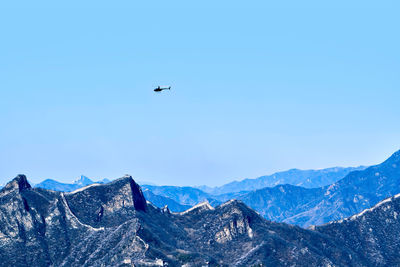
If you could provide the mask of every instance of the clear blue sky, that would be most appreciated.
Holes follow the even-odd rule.
[[[0,5],[0,182],[3,183],[24,172],[33,183],[48,178],[69,182],[82,174],[95,179],[120,177],[128,172],[137,179],[162,184],[189,185],[219,185],[235,179],[250,178],[290,168],[315,168],[377,164],[400,148],[400,30],[399,1],[381,1],[375,6],[372,1],[335,1],[328,5],[315,1],[287,2],[286,6],[277,6],[266,2],[202,1],[197,3],[166,1],[154,2],[150,5],[121,3],[107,6],[104,1],[58,5],[53,2],[33,2],[23,8]],[[158,85],[172,85],[172,91],[156,95],[151,89]]]

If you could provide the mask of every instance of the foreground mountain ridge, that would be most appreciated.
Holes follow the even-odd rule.
[[[295,226],[267,221],[240,201],[235,200],[229,201],[214,208],[208,205],[200,205],[180,214],[173,214],[167,209],[159,209],[146,201],[141,189],[131,177],[124,177],[110,183],[90,185],[69,193],[51,191],[39,188],[32,188],[24,175],[19,175],[5,186],[0,192],[0,260],[4,265],[29,266],[130,266],[150,266],[197,266],[201,265],[216,266],[250,266],[260,264],[271,266],[386,266],[398,263],[399,243],[396,238],[400,232],[400,222],[396,214],[400,214],[400,198],[396,196],[379,204],[370,210],[348,219],[317,227],[308,230]],[[373,242],[376,244],[385,243],[384,252],[380,246],[366,247],[361,244]],[[347,243],[343,241],[348,233],[354,233]],[[374,255],[379,255],[378,261]]]

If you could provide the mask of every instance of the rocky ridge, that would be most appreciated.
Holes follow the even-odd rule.
[[[168,266],[197,266],[201,265],[216,266],[249,266],[258,264],[280,266],[385,266],[389,263],[397,263],[399,249],[396,236],[388,233],[396,233],[400,228],[397,214],[400,214],[400,200],[398,196],[379,204],[375,208],[345,220],[307,230],[296,226],[267,221],[241,201],[231,200],[214,208],[206,202],[185,212],[176,214],[169,212],[168,208],[160,209],[147,203],[140,188],[131,177],[124,177],[106,185],[97,184],[88,186],[70,193],[58,192],[37,188],[32,188],[24,175],[19,175],[4,187],[0,192],[0,261],[5,265],[28,266],[129,266],[133,265]],[[374,247],[362,245],[374,243]],[[378,245],[385,241],[384,248]],[[364,229],[357,232],[353,229]]]

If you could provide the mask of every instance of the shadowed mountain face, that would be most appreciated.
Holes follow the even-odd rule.
[[[136,211],[146,211],[146,201],[140,188],[133,180],[130,176],[125,178],[119,179],[107,185],[93,184],[85,188],[85,190],[79,189],[70,193],[61,193],[63,199],[70,209],[72,213],[76,215],[84,223],[96,227],[101,227],[113,225],[118,225],[125,221],[127,216],[134,216]]]
[[[248,266],[259,264],[270,266],[386,266],[398,263],[399,246],[396,237],[400,227],[400,223],[397,216],[400,212],[400,198],[397,196],[381,203],[371,210],[343,221],[317,227],[312,231],[289,225],[267,221],[240,201],[229,201],[214,208],[205,202],[179,214],[171,214],[168,209],[159,209],[147,204],[140,188],[131,177],[125,177],[105,185],[93,185],[68,193],[58,192],[37,188],[31,188],[25,176],[19,175],[0,191],[0,262],[6,266],[119,266],[143,265],[160,266],[164,265],[179,266],[186,264],[190,266]],[[373,247],[362,244],[376,244]],[[388,238],[388,233],[396,234]]]

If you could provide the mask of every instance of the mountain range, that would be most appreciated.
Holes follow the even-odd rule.
[[[258,212],[265,218],[269,220],[299,225],[303,227],[307,227],[313,224],[319,225],[346,217],[370,207],[387,197],[400,193],[400,151],[396,151],[392,156],[382,163],[368,168],[361,167],[349,172],[348,174],[330,185],[316,188],[309,188],[288,184],[284,184],[250,191],[232,192],[219,195],[204,194],[205,192],[196,194],[194,200],[198,201],[207,200],[214,206],[230,199],[236,199],[240,200]],[[156,187],[157,194],[172,199],[181,204],[191,204],[187,198],[192,194],[187,194],[183,187]],[[149,190],[156,190],[152,186]]]
[[[353,171],[366,169],[366,166],[361,166],[357,167],[336,167],[317,170],[307,170],[291,169],[286,171],[274,173],[273,175],[262,176],[255,179],[246,179],[239,181],[234,181],[218,187],[199,186],[198,188],[207,193],[215,195],[245,191],[251,191],[268,187],[272,187],[283,184],[288,184],[305,187],[306,188],[313,188],[322,187],[333,183],[344,177],[349,173]]]
[[[276,173],[268,176],[264,176],[254,179],[246,179],[239,182],[237,181],[218,187],[212,188],[204,186],[198,187],[161,186],[139,183],[142,185],[145,197],[158,207],[162,207],[168,204],[170,211],[179,212],[184,210],[203,201],[207,201],[214,206],[233,198],[237,198],[251,191],[268,186],[274,186],[278,184],[304,184],[310,187],[318,187],[319,184],[328,184],[332,181],[336,181],[343,177],[348,173],[354,170],[361,170],[366,167],[361,166],[356,168],[351,167],[347,168],[337,167],[318,170],[303,170],[293,169],[288,171]],[[80,179],[71,184],[65,183],[61,183],[52,179],[48,179],[33,186],[56,191],[60,191],[69,192],[93,183],[106,183],[110,181],[106,179],[96,182],[82,175]]]
[[[182,191],[188,190],[193,192],[197,191],[194,188],[201,190],[203,192],[197,194],[209,194],[203,200],[210,197],[210,195],[222,195],[247,191],[251,191],[267,187],[273,187],[282,184],[288,184],[300,186],[308,188],[315,188],[331,184],[339,180],[352,171],[365,169],[365,166],[361,166],[357,167],[336,167],[317,170],[305,170],[293,169],[286,171],[275,173],[271,175],[263,176],[253,179],[244,179],[240,181],[234,181],[218,187],[199,186],[195,187],[161,186],[162,189],[157,189],[158,192],[165,191],[171,191],[183,189]],[[58,191],[62,191],[67,192],[75,190],[83,186],[96,182],[81,174],[80,178],[71,183],[62,183],[52,179],[47,179],[42,182],[33,186]],[[140,182],[139,180],[138,184],[153,189],[160,186],[146,182]],[[111,181],[107,179],[101,180],[95,183],[106,183]]]
[[[400,264],[400,243],[397,238],[400,233],[400,195],[396,195],[379,202],[374,206],[350,217],[319,226],[313,226],[307,229],[292,225],[268,221],[239,200],[231,200],[215,207],[205,202],[179,213],[171,213],[168,207],[161,209],[156,207],[146,200],[139,185],[129,175],[106,184],[92,184],[71,192],[60,192],[38,188],[32,188],[25,175],[19,175],[0,190],[0,263],[5,266],[223,266],[395,266]],[[395,155],[378,168],[373,167],[366,173],[353,174],[345,181],[354,180],[371,172],[386,171],[374,177],[382,177],[393,173],[398,155]],[[333,198],[340,191],[338,187],[343,183],[339,181],[337,186],[330,186],[325,189]],[[382,188],[392,186],[388,179],[380,180]]]
[[[207,200],[214,207],[231,199],[241,200],[247,205],[252,208],[265,218],[272,221],[294,224],[304,227],[323,224],[333,220],[338,220],[352,215],[374,205],[385,198],[400,193],[400,156],[399,150],[383,163],[371,167],[343,168],[334,168],[312,171],[291,170],[265,177],[289,177],[290,173],[301,177],[284,178],[295,182],[304,179],[312,181],[322,179],[314,177],[335,177],[336,182],[322,187],[309,188],[288,184],[284,184],[250,191],[230,192],[218,195],[214,195],[193,187],[142,185],[144,194],[148,200],[161,209],[166,205],[173,212],[181,212],[192,206]],[[257,184],[266,179],[261,177],[253,180]],[[348,173],[340,179],[338,175]],[[58,190],[50,187],[44,187],[53,190]],[[222,187],[226,191],[229,186]],[[274,179],[269,181],[278,181]]]

